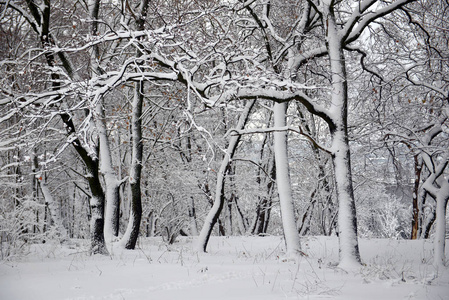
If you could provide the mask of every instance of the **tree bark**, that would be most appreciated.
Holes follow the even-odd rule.
[[[113,238],[118,236],[119,228],[120,195],[119,191],[120,183],[117,179],[117,174],[115,174],[112,161],[112,154],[110,148],[107,130],[104,102],[104,98],[102,97],[99,99],[91,99],[96,102],[95,104],[95,128],[96,128],[99,140],[99,150],[100,171],[103,176],[105,185],[105,196],[106,208],[104,233],[106,242],[112,242]],[[98,24],[100,5],[100,0],[89,0],[88,5],[90,17],[92,22],[90,32],[92,36],[98,36]],[[100,55],[98,46],[94,45],[92,48],[90,60],[91,66],[91,72],[95,75],[99,75],[103,72],[100,67],[98,62]]]
[[[447,205],[449,197],[449,183],[447,179],[443,179],[440,187],[436,196],[436,224],[434,240],[434,265],[444,265],[445,261],[445,253],[446,231],[446,215]]]
[[[114,238],[118,236],[119,230],[120,197],[120,183],[113,169],[112,157],[107,132],[103,100],[97,104],[96,113],[96,127],[99,138],[100,158],[100,173],[103,175],[105,186],[106,209],[105,214],[105,224],[104,233],[106,242],[111,242]]]
[[[193,236],[197,236],[199,235],[198,231],[198,227],[197,222],[195,204],[194,198],[192,195],[190,198],[189,211],[189,215],[190,225],[189,223],[190,234]]]
[[[276,171],[276,181],[278,190],[283,228],[287,251],[286,252],[287,257],[293,257],[299,254],[301,250],[301,246],[295,218],[295,212],[292,195],[290,175],[288,159],[287,134],[287,131],[277,131],[273,133],[274,137],[274,148]],[[282,128],[286,126],[286,114],[288,105],[287,101],[282,103],[275,103],[273,108],[274,112],[274,128]]]
[[[130,216],[127,229],[123,237],[122,242],[126,249],[134,249],[138,238],[142,214],[141,187],[141,176],[143,152],[142,133],[142,116],[143,94],[143,89],[144,85],[142,81],[135,84],[136,85],[132,107],[132,155],[129,180],[131,192],[131,205]]]
[[[413,191],[412,200],[412,224],[411,239],[413,240],[418,238],[419,236],[420,228],[419,216],[420,212],[419,205],[419,190],[421,178],[422,164],[423,163],[419,161],[419,156],[415,154],[414,159],[414,171],[415,175]]]
[[[331,72],[332,89],[330,115],[334,124],[332,124],[330,129],[332,137],[332,159],[335,171],[337,197],[339,205],[338,216],[338,221],[340,261],[339,265],[344,268],[360,267],[361,263],[358,242],[356,209],[352,183],[351,162],[347,124],[348,120],[348,92],[345,59],[342,46],[341,36],[338,29],[336,20],[332,10],[326,6],[325,14],[327,17],[326,22],[328,26],[327,35],[328,43],[327,43]]]
[[[434,223],[436,219],[435,206],[436,203],[431,205],[428,204],[429,199],[426,199],[426,204],[429,208],[430,211],[427,214],[423,213],[422,219],[422,232],[421,237],[425,239],[429,239],[431,230]],[[424,197],[428,197],[425,194]],[[431,200],[434,201],[436,200]]]
[[[114,171],[112,161],[112,155],[107,134],[105,116],[103,106],[103,101],[101,101],[97,106],[97,110],[96,127],[99,135],[100,155],[100,172],[103,176],[105,185],[106,210],[105,215],[105,224],[104,233],[106,242],[111,242],[114,238],[118,236],[119,230],[120,197],[120,183]]]
[[[339,208],[338,211],[338,224],[340,260],[339,265],[345,268],[349,268],[361,265],[358,243],[357,224],[355,201],[353,191],[351,170],[349,149],[347,143],[344,147],[340,147],[332,157],[335,171],[336,189]]]
[[[144,96],[144,81],[138,81],[135,86],[132,107],[131,134],[132,138],[132,154],[129,179],[131,192],[131,205],[130,216],[127,228],[123,238],[122,243],[126,249],[134,249],[139,235],[140,227],[142,216],[141,183],[142,164],[143,154],[142,125],[142,111]],[[144,30],[145,26],[145,19],[147,15],[149,0],[142,0],[138,9],[139,14],[136,20],[136,24],[137,30]],[[137,58],[141,57],[143,53],[138,48],[136,55]]]
[[[271,145],[267,144],[269,135],[267,133],[263,139],[259,157],[259,162],[261,166],[258,168],[256,181],[260,191],[264,190],[266,187],[266,195],[262,194],[258,195],[258,202],[256,207],[255,214],[250,226],[251,234],[260,235],[266,233],[268,227],[270,216],[272,199],[274,187],[274,182],[276,179],[275,165],[274,156],[272,152]],[[272,112],[270,112],[266,121],[267,127],[271,126]],[[268,152],[265,156],[268,157],[267,161],[264,163],[264,154],[266,148]],[[263,177],[262,169],[266,169],[267,173]]]
[[[436,216],[436,222],[434,240],[434,265],[437,266],[444,265],[445,261],[445,250],[446,228],[446,212],[449,195],[449,180],[444,176],[444,172],[449,163],[448,155],[439,158],[442,158],[442,162],[436,164],[436,158],[434,161],[433,157],[425,153],[424,155],[425,163],[431,174],[423,184],[423,188],[431,195],[435,198],[436,204],[435,214]]]

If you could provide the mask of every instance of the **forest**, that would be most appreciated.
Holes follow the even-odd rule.
[[[449,1],[423,0],[43,0],[0,0],[0,260],[7,261],[21,256],[31,245],[54,242],[67,246],[79,240],[88,241],[88,254],[111,256],[114,248],[137,249],[144,239],[159,238],[168,246],[190,238],[197,253],[207,252],[211,237],[282,236],[287,261],[307,256],[303,240],[315,236],[338,237],[338,267],[349,271],[364,266],[359,244],[360,239],[424,240],[432,241],[432,265],[443,267],[448,261],[445,252],[447,219],[446,210],[449,194]]]

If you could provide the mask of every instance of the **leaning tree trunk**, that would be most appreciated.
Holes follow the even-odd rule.
[[[259,202],[257,206],[257,211],[256,218],[252,227],[252,234],[258,234],[256,235],[266,234],[270,220],[272,204],[273,195],[275,192],[276,170],[276,166],[274,158],[270,159],[267,165],[268,175],[264,181],[266,190],[266,194],[260,198]],[[262,187],[261,185],[258,186]]]
[[[264,201],[264,205],[262,207],[262,212],[264,216],[263,219],[265,219],[261,223],[259,228],[259,234],[266,234],[268,229],[269,221],[270,223],[272,204],[273,200],[274,188],[274,182],[276,179],[276,167],[274,161],[271,165],[270,176],[269,181],[267,184],[267,201]]]
[[[83,162],[86,168],[86,176],[91,193],[90,201],[91,217],[91,248],[90,250],[92,254],[109,254],[105,245],[103,230],[104,224],[104,204],[105,198],[98,174],[99,164],[98,159],[90,155],[89,150],[82,146],[83,144],[78,138],[75,126],[71,115],[61,111],[59,114],[67,132],[68,139]],[[50,3],[45,1],[43,6],[38,6],[34,1],[26,1],[32,16],[41,27],[41,30],[35,30],[39,35],[42,45],[46,47],[51,46],[55,46],[54,39],[51,39],[50,26]],[[60,51],[58,55],[64,68],[71,77],[77,77],[72,65],[64,52]],[[60,75],[56,72],[51,74],[52,82],[52,89],[58,91],[61,87]],[[55,55],[51,52],[45,52],[45,58],[48,66],[52,68],[56,66]],[[89,10],[98,12],[99,4],[99,0],[94,0],[89,2]],[[92,22],[93,25],[98,22]],[[40,10],[42,14],[38,13]]]
[[[297,231],[292,193],[288,159],[287,136],[287,131],[276,131],[273,133],[274,137],[274,148],[276,171],[276,181],[278,190],[283,228],[287,251],[286,255],[293,257],[299,254],[301,250],[299,235]],[[275,103],[273,108],[274,112],[274,125],[275,129],[280,128],[284,128],[286,125],[286,114],[288,103],[284,102],[285,103]]]
[[[78,138],[74,138],[71,143],[84,163],[86,168],[86,178],[88,182],[91,193],[90,201],[91,217],[91,222],[90,226],[91,234],[91,254],[102,254],[106,255],[109,254],[105,244],[104,235],[104,208],[105,198],[103,188],[102,188],[99,176],[99,163],[98,159],[92,157],[85,148],[81,146],[82,144]],[[68,136],[76,136],[75,127],[73,123],[73,118],[69,114],[63,113],[60,115],[62,120],[66,127]]]
[[[40,175],[38,179],[40,189],[41,189],[45,202],[48,206],[50,213],[51,218],[55,224],[57,232],[60,238],[61,242],[64,242],[68,240],[69,236],[66,229],[63,224],[63,221],[61,217],[61,212],[60,208],[54,199],[47,185],[43,180],[44,180]]]
[[[198,245],[199,251],[206,252],[207,245],[214,226],[218,220],[220,214],[223,208],[224,202],[224,185],[230,162],[237,148],[240,138],[240,134],[231,133],[231,138],[219,170],[217,174],[217,183],[214,201],[212,207],[207,216],[204,223],[198,239]],[[240,117],[237,125],[235,129],[238,130],[242,130],[247,122],[251,110],[256,100],[249,100],[246,105],[245,108]]]
[[[44,198],[45,202],[49,209],[51,218],[56,228],[57,234],[59,235],[61,242],[65,242],[70,238],[67,231],[63,224],[63,221],[61,217],[61,210],[59,205],[55,201],[46,183],[43,174],[38,173],[38,163],[37,158],[33,156],[32,160],[34,164],[33,168],[33,172],[35,172],[35,176]],[[33,155],[34,156],[34,152]]]
[[[38,170],[39,166],[37,156],[33,150],[31,161],[33,162],[33,168],[34,178],[37,179],[37,182],[40,188],[45,201],[46,206],[49,208],[51,218],[56,228],[57,233],[59,236],[62,243],[68,240],[69,236],[67,231],[63,224],[63,221],[61,217],[61,210],[59,205],[55,201],[45,181],[44,175]]]
[[[326,11],[328,27],[328,49],[331,71],[332,90],[330,114],[334,123],[331,127],[332,143],[332,158],[335,171],[336,187],[337,197],[339,205],[338,214],[338,222],[340,261],[339,266],[346,268],[359,267],[361,263],[358,243],[356,209],[352,182],[351,163],[347,125],[348,117],[348,95],[347,78],[345,62],[341,39],[333,11]]]

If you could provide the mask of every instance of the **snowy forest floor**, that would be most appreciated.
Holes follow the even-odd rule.
[[[0,300],[104,299],[184,299],[246,299],[397,299],[449,299],[449,268],[435,269],[432,265],[432,241],[424,240],[360,239],[360,249],[364,265],[359,271],[349,273],[336,267],[338,259],[338,239],[334,237],[302,237],[302,247],[307,256],[302,256],[298,262],[283,260],[284,243],[281,237],[270,236],[266,237],[211,237],[207,253],[196,253],[195,240],[191,238],[181,238],[173,245],[167,245],[159,238],[140,238],[138,250],[131,251],[114,247],[111,256],[87,255],[87,241],[73,240],[71,247],[49,242],[30,246],[24,254],[0,262]]]

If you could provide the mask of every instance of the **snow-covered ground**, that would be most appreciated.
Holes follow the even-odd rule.
[[[449,268],[435,269],[432,265],[432,241],[415,241],[378,239],[360,239],[360,250],[365,266],[354,272],[347,272],[335,267],[338,260],[338,242],[336,237],[312,237],[302,238],[302,247],[307,256],[302,256],[298,262],[283,260],[284,243],[281,237],[212,237],[206,254],[195,252],[195,239],[183,238],[173,245],[165,245],[160,238],[140,239],[139,250],[129,251],[114,247],[111,257],[87,255],[86,241],[75,241],[71,247],[50,243],[34,245],[22,257],[0,262],[0,300],[105,299],[209,299],[213,300],[222,299],[346,299],[449,299]]]

